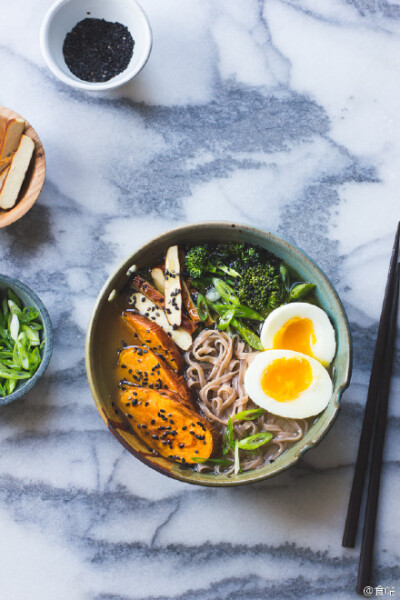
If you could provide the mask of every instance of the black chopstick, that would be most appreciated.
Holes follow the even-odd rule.
[[[360,556],[358,576],[356,590],[358,594],[364,595],[365,586],[371,586],[371,578],[375,531],[383,451],[386,427],[391,375],[395,350],[395,345],[399,292],[399,263],[396,270],[396,280],[389,326],[389,333],[384,355],[385,359],[383,364],[381,376],[381,383],[379,391],[379,409],[377,417],[372,453],[368,493],[365,513],[364,528]]]
[[[400,225],[399,221],[396,233],[391,258],[379,325],[369,384],[368,394],[365,409],[357,456],[347,514],[342,543],[343,547],[354,547],[358,524],[361,503],[364,487],[373,427],[375,420],[378,391],[383,356],[388,334],[388,330],[395,279],[397,260],[399,247]]]

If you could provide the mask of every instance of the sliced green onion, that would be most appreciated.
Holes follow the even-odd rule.
[[[239,273],[235,270],[232,268],[225,266],[221,265],[223,266],[219,266],[218,269],[229,276],[237,278],[237,277],[241,277],[240,273]]]
[[[237,474],[241,471],[240,465],[239,450],[239,444],[238,440],[235,441],[234,454],[234,473]]]
[[[257,434],[247,437],[239,441],[238,444],[239,448],[243,450],[254,450],[267,443],[273,438],[272,433],[268,432],[262,432]]]
[[[309,293],[315,289],[316,285],[311,283],[299,283],[294,286],[290,291],[289,296],[289,302],[294,300],[298,300],[304,297],[309,294]]]
[[[22,312],[20,319],[22,323],[28,323],[38,318],[39,316],[39,311],[33,307],[25,307]]]
[[[229,308],[220,318],[218,324],[218,329],[222,330],[226,330],[230,324],[235,315],[235,311],[233,308]]]
[[[223,455],[227,454],[231,448],[233,444],[233,424],[232,419],[229,415],[228,419],[228,423],[224,433],[223,442]]]
[[[24,332],[31,344],[31,345],[35,346],[40,344],[40,338],[36,328],[35,329],[30,326],[23,324],[21,327],[21,331]]]
[[[0,305],[0,396],[7,396],[14,391],[19,381],[29,379],[37,369],[41,361],[40,349],[46,341],[40,339],[39,332],[43,327],[37,320],[40,311],[33,307],[22,308],[22,303],[12,290],[8,290],[7,296],[2,298]]]
[[[199,317],[202,321],[206,321],[209,315],[209,313],[207,301],[204,295],[200,293],[199,293],[197,297],[197,310]]]
[[[21,306],[21,302],[20,300],[13,291],[9,288],[8,291],[8,298],[14,302],[18,307],[19,309],[23,308]]]
[[[36,346],[31,353],[30,357],[29,358],[29,366],[30,372],[33,374],[35,372],[41,361],[40,350],[39,352],[39,347]]]
[[[8,305],[11,313],[13,315],[17,315],[19,318],[21,314],[21,311],[19,307],[13,300],[9,299],[8,301]]]
[[[16,341],[18,336],[20,326],[18,317],[14,312],[11,317],[9,328],[10,334],[12,338],[12,339]]]
[[[225,301],[234,306],[239,306],[240,302],[234,291],[226,282],[222,280],[217,278],[213,278],[213,283],[220,295]]]
[[[231,325],[236,329],[244,340],[254,349],[260,351],[264,350],[263,346],[262,346],[260,338],[251,330],[245,326],[237,319],[233,318],[231,321]]]
[[[215,302],[221,298],[220,293],[215,289],[217,288],[213,287],[207,291],[205,295],[207,300],[212,301],[210,302]]]
[[[7,379],[27,379],[31,377],[31,374],[27,371],[21,371],[14,369],[10,369],[2,365],[0,367],[0,377]]]
[[[17,384],[17,380],[15,379],[8,379],[5,384],[5,390],[7,394],[11,394],[14,390]]]
[[[289,292],[290,286],[289,275],[287,267],[283,264],[281,264],[280,267],[280,273],[284,287],[287,292]]]
[[[240,306],[235,307],[235,316],[248,319],[255,320],[263,321],[265,317],[256,311],[248,307],[243,305],[238,305]]]
[[[260,408],[259,409],[255,409],[245,410],[238,413],[234,416],[234,419],[239,420],[253,420],[263,415],[265,411],[264,409]]]

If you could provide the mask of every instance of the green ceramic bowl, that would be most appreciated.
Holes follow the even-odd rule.
[[[86,367],[89,384],[96,405],[103,419],[111,432],[127,450],[150,467],[166,475],[184,482],[208,486],[230,486],[241,485],[263,480],[279,473],[296,463],[305,451],[316,445],[328,432],[339,412],[341,395],[349,383],[351,372],[351,338],[345,311],[331,283],[311,259],[301,251],[275,235],[249,227],[227,222],[208,222],[185,226],[162,234],[131,254],[110,277],[99,294],[88,329],[86,341]],[[303,439],[284,452],[274,463],[266,465],[256,470],[228,476],[199,473],[163,458],[151,455],[138,437],[133,433],[128,433],[122,423],[118,422],[111,406],[111,399],[115,383],[111,375],[115,361],[115,350],[118,344],[110,324],[115,322],[115,296],[127,282],[131,267],[143,268],[156,264],[170,245],[210,241],[244,241],[261,246],[280,257],[306,280],[316,283],[318,301],[329,316],[335,328],[337,339],[337,350],[332,369],[334,390],[328,406],[311,427]],[[110,347],[115,349],[111,354]]]
[[[15,279],[5,275],[0,274],[0,291],[7,290],[9,287],[22,302],[24,306],[32,306],[39,311],[39,319],[42,323],[43,329],[41,333],[45,342],[43,347],[40,352],[42,359],[38,369],[30,379],[21,381],[13,393],[4,397],[0,397],[0,406],[10,403],[22,397],[35,386],[46,370],[48,366],[52,353],[53,345],[53,331],[51,321],[47,310],[38,296],[27,286],[23,283]]]

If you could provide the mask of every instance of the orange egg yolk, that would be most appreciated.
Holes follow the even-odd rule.
[[[316,338],[313,326],[313,322],[309,319],[305,318],[295,317],[286,322],[284,326],[275,334],[273,341],[273,349],[286,349],[296,351],[311,356],[313,356],[311,344],[315,344]]]
[[[312,384],[312,369],[308,359],[297,357],[290,358],[279,358],[270,362],[263,372],[261,379],[261,385],[263,392],[279,402],[287,402],[295,399]]]

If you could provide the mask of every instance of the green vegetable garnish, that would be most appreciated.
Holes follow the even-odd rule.
[[[257,409],[255,409],[245,410],[238,413],[233,417],[237,420],[253,420],[263,415],[265,411],[261,408]]]
[[[213,282],[214,286],[224,300],[230,304],[234,306],[239,306],[240,304],[239,298],[236,296],[232,287],[222,280],[214,277]]]
[[[192,279],[199,279],[208,273],[212,273],[216,274],[221,273],[227,274],[231,277],[239,277],[240,275],[235,269],[230,267],[224,263],[223,259],[211,253],[210,248],[206,245],[200,245],[192,248],[186,253],[185,260],[185,267]]]
[[[264,316],[262,315],[256,311],[246,306],[240,304],[239,306],[235,307],[235,316],[242,318],[246,318],[248,319],[262,321],[264,320]]]
[[[206,321],[209,315],[208,304],[206,299],[204,295],[200,293],[199,293],[197,297],[197,310],[199,317],[202,321]]]
[[[234,473],[237,474],[241,471],[240,463],[239,450],[239,444],[238,440],[235,441],[234,454]]]
[[[35,320],[40,316],[38,310],[33,307],[22,308],[22,303],[12,290],[8,290],[7,295],[1,302],[0,321],[0,395],[4,397],[12,393],[20,380],[29,379],[37,369],[41,361],[40,350],[41,343],[39,332],[42,328],[41,324]]]
[[[238,442],[238,447],[243,450],[254,450],[267,443],[273,438],[272,433],[268,432],[263,432],[244,438]]]
[[[226,455],[229,451],[233,444],[233,423],[231,418],[229,415],[228,419],[228,423],[224,433],[223,442],[223,455]]]
[[[287,292],[289,292],[290,287],[290,283],[288,270],[286,266],[283,264],[281,264],[280,267],[280,273],[284,287]]]
[[[309,294],[309,293],[315,289],[316,285],[311,283],[300,283],[296,285],[290,290],[289,297],[289,301],[296,300],[296,301],[304,297]]]
[[[218,329],[222,330],[226,330],[230,324],[235,315],[235,310],[232,308],[228,308],[225,312],[220,318],[218,324]]]
[[[263,346],[262,346],[260,338],[250,329],[245,326],[242,322],[235,318],[231,319],[231,325],[236,329],[244,340],[254,349],[260,351],[264,350]]]

